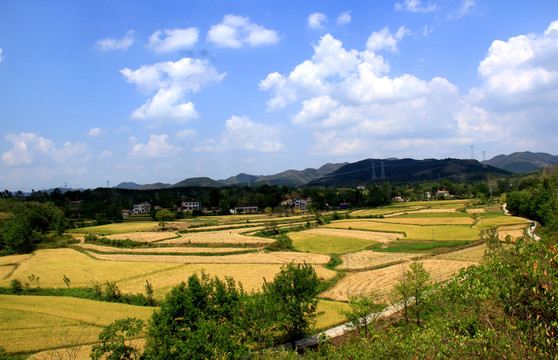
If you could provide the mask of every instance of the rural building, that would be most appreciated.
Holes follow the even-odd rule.
[[[128,217],[130,216],[132,211],[127,209],[126,210],[122,210],[122,217]]]
[[[437,190],[436,197],[439,198],[447,198],[451,197],[449,191],[445,190]]]
[[[304,199],[287,199],[281,202],[281,206],[282,206],[287,209],[293,210],[294,209],[301,210],[305,210],[309,206],[311,202],[311,197]]]
[[[256,206],[240,206],[234,208],[233,213],[237,214],[246,213],[254,213],[258,212],[258,207]]]
[[[199,201],[195,200],[192,200],[188,201],[183,201],[181,206],[183,211],[189,211],[198,210],[200,209],[200,205]]]
[[[135,204],[133,209],[132,212],[134,214],[147,214],[150,212],[151,206],[152,205],[147,202],[143,202],[145,203]]]

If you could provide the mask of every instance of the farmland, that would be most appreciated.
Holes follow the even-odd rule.
[[[348,296],[378,291],[385,298],[412,261],[421,261],[434,281],[444,281],[461,269],[480,262],[486,248],[481,244],[475,245],[484,230],[494,226],[501,228],[501,235],[520,236],[528,222],[489,210],[469,207],[470,201],[433,201],[395,204],[375,209],[363,209],[343,214],[343,219],[330,220],[318,226],[314,216],[271,217],[264,215],[218,216],[169,222],[167,231],[161,231],[156,222],[142,221],[73,229],[70,233],[81,242],[66,248],[36,250],[30,254],[0,257],[0,287],[8,288],[14,279],[33,287],[50,288],[87,287],[113,281],[124,294],[144,293],[146,280],[153,286],[155,298],[161,300],[175,286],[193,274],[203,273],[221,278],[230,277],[242,284],[246,291],[260,291],[264,280],[272,280],[282,266],[291,262],[312,264],[320,280],[338,279],[319,296],[317,327],[322,329],[344,322],[338,310],[347,309]],[[65,338],[77,340],[81,345],[94,342],[102,326],[128,314],[147,319],[152,312],[151,308],[67,298],[20,296],[16,302],[13,296],[2,295],[0,299],[0,345],[12,352],[27,353],[71,345]],[[271,252],[265,248],[276,240],[256,235],[271,222],[279,229],[285,229],[295,249]],[[86,234],[93,234],[106,240],[91,243],[84,240]],[[109,242],[126,240],[136,243],[129,247]],[[45,339],[32,345],[22,340],[31,337]],[[332,256],[337,256],[341,262],[327,268]],[[92,309],[81,315],[79,308]]]

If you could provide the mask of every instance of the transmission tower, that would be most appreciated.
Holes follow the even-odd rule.
[[[381,165],[381,178],[384,179],[385,179],[384,163],[382,160]]]
[[[375,180],[376,178],[375,168],[375,164],[373,160],[372,165],[372,180]]]
[[[474,160],[475,159],[474,152],[474,145],[469,146],[471,147],[471,160]]]

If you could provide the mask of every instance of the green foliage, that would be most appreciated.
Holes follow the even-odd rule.
[[[15,294],[20,294],[23,292],[24,288],[23,284],[20,280],[16,279],[12,279],[10,283],[10,287],[11,291]]]
[[[312,266],[308,264],[296,264],[290,263],[282,267],[280,272],[271,283],[264,283],[264,294],[269,297],[275,305],[276,322],[283,331],[285,340],[289,342],[294,349],[295,342],[302,337],[310,330],[316,315],[317,300],[315,299],[316,293],[319,283],[316,273]]]
[[[15,358],[7,353],[4,348],[0,346],[0,360],[14,360]]]
[[[105,300],[111,302],[121,302],[119,301],[122,296],[122,294],[116,283],[117,282],[111,282],[107,281],[105,284]]]
[[[330,259],[326,265],[327,268],[330,269],[334,270],[336,267],[342,264],[342,262],[341,258],[339,254],[330,254]]]
[[[233,280],[229,278],[224,282],[216,278],[210,278],[203,273],[201,278],[194,274],[188,280],[187,284],[183,283],[174,288],[161,305],[160,310],[154,313],[148,328],[148,335],[145,354],[147,359],[195,359],[218,358],[243,358],[248,354],[246,332],[241,329],[251,325],[245,323],[242,305],[242,299],[246,296],[242,288],[238,288]]]
[[[291,238],[286,234],[282,233],[282,234],[272,237],[277,240],[273,243],[267,246],[266,249],[271,251],[292,250],[293,248],[293,243]]]
[[[350,311],[343,311],[342,313],[351,324],[352,327],[364,332],[364,336],[368,337],[369,328],[374,326],[379,318],[381,311],[387,306],[383,303],[382,303],[378,294],[374,292],[367,295],[361,295],[356,297],[352,296],[349,297]]]
[[[161,210],[157,211],[156,216],[156,220],[160,221],[159,222],[159,226],[161,226],[163,231],[164,229],[165,231],[165,223],[169,221],[171,221],[175,219],[175,214],[170,211],[166,209]]]
[[[105,359],[110,360],[131,359],[139,359],[141,355],[140,349],[132,345],[131,340],[137,337],[141,334],[145,324],[142,320],[134,318],[125,318],[116,321],[104,327],[102,331],[99,335],[99,344],[93,345],[90,357],[93,360]]]

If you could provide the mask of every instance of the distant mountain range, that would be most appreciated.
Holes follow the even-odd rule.
[[[545,153],[535,153],[526,151],[528,152],[516,152],[509,155],[498,155],[489,160],[485,161],[484,164],[492,166],[515,173],[524,173],[534,171],[549,166],[558,165],[558,156]]]
[[[436,181],[446,179],[458,182],[481,180],[489,174],[497,176],[509,175],[510,172],[487,165],[482,164],[476,160],[446,159],[439,160],[435,159],[416,160],[412,159],[368,159],[346,165],[332,173],[308,183],[307,186],[320,185],[326,185],[330,186],[343,185],[382,181],[405,182]]]

